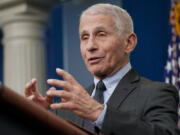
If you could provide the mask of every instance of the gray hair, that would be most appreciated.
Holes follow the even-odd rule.
[[[88,8],[83,12],[82,13],[80,18],[80,22],[84,16],[90,14],[90,15],[103,14],[107,15],[108,14],[113,16],[114,18],[114,22],[116,26],[116,27],[120,33],[120,34],[124,34],[128,33],[126,34],[133,33],[134,31],[133,22],[131,17],[127,11],[115,5],[109,4],[96,4]]]

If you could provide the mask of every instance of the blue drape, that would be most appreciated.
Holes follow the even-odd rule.
[[[63,66],[63,51],[62,46],[63,48],[62,41],[62,19],[61,21],[62,15],[62,11],[60,6],[55,6],[51,11],[51,15],[50,17],[48,26],[46,32],[47,39],[46,48],[47,67],[47,78],[59,78],[56,74],[55,69],[58,67],[62,68]]]
[[[131,62],[135,69],[141,73],[143,75],[151,79],[160,81],[164,81],[164,67],[166,63],[167,57],[167,48],[170,41],[171,35],[169,22],[170,0],[149,0],[151,1],[144,0],[140,0],[136,1],[132,0],[123,0],[123,6],[131,15],[134,21],[135,31],[137,33],[138,39],[138,44],[135,50],[132,54]]]

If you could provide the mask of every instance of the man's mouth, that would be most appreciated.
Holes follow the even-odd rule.
[[[102,60],[103,60],[104,57],[91,57],[93,58],[89,58],[88,61],[90,64],[96,64],[100,62]]]

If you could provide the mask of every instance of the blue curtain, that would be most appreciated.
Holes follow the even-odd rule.
[[[62,15],[62,11],[60,6],[56,6],[51,10],[51,14],[48,25],[46,32],[47,39],[46,48],[47,67],[47,78],[59,78],[56,74],[55,69],[58,67],[62,68],[63,66],[63,51],[62,46],[63,48],[62,41]]]
[[[138,2],[133,0],[123,0],[123,7],[129,12],[132,17],[134,21],[135,31],[138,37],[138,44],[135,50],[132,54],[131,61],[134,68],[143,75],[151,79],[160,81],[164,81],[164,67],[166,63],[167,57],[167,48],[170,41],[171,35],[169,22],[169,18],[170,0],[149,0],[151,1],[143,0],[138,0]]]

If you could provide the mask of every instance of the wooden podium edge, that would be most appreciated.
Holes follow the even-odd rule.
[[[67,135],[94,135],[94,134],[75,124],[62,119],[62,118],[59,117],[50,112],[39,105],[29,100],[17,93],[3,85],[0,85],[0,102],[2,101],[15,107],[20,110],[26,114],[27,114],[33,118],[43,122],[43,123],[48,125],[51,128],[60,133],[64,133]]]

